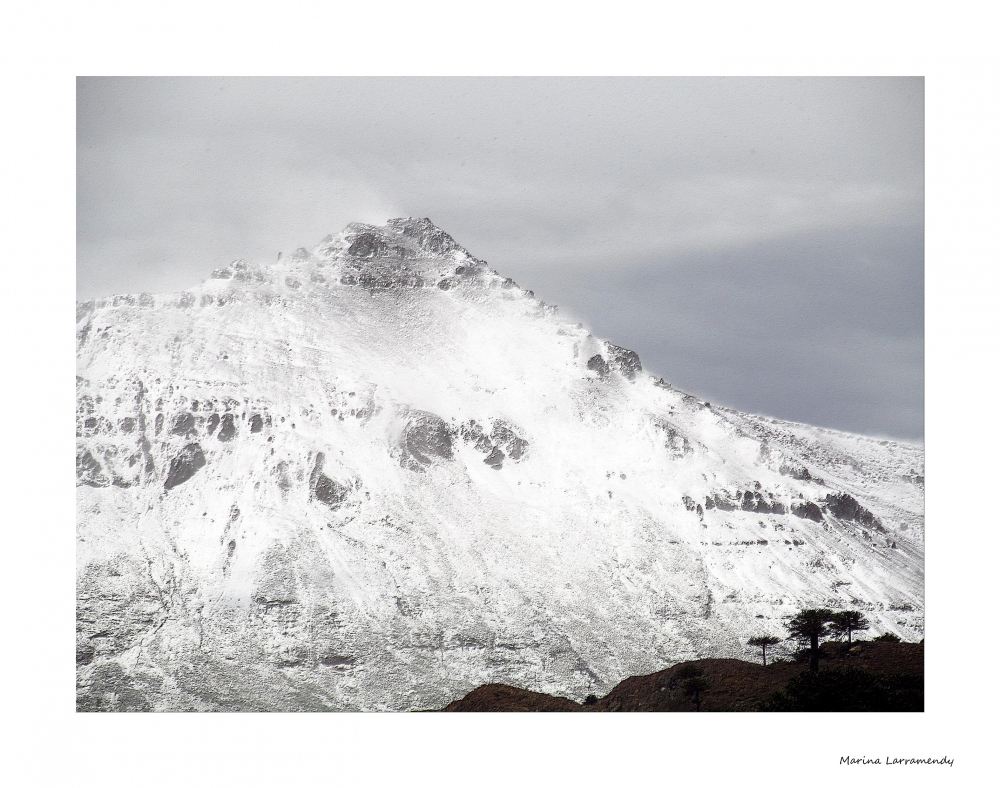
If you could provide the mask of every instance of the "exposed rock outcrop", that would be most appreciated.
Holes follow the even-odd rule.
[[[206,458],[199,443],[190,443],[184,447],[182,451],[171,459],[168,473],[164,483],[164,489],[169,490],[191,479],[206,463]]]
[[[624,376],[630,380],[634,380],[642,368],[638,354],[634,351],[616,346],[609,343],[607,345],[611,364]]]
[[[310,475],[309,486],[312,497],[333,509],[339,508],[350,491],[349,487],[341,484],[322,473],[322,469],[325,462],[325,456],[324,452],[318,452]]]
[[[402,434],[400,447],[402,454],[401,461],[404,467],[420,472],[436,461],[451,460],[453,456],[452,437],[451,428],[442,418],[431,413],[415,411],[411,413]]]

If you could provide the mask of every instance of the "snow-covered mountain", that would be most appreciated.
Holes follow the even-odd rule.
[[[599,339],[486,266],[428,220],[395,219],[380,227],[356,224],[269,267],[237,261],[198,287],[175,295],[124,295],[78,305],[78,695],[80,709],[397,710],[441,707],[483,683],[500,682],[577,698],[680,660],[709,656],[754,657],[744,643],[754,633],[784,634],[783,618],[806,605],[861,609],[879,630],[919,639],[923,626],[923,448],[739,413],[698,400],[643,371],[637,354]]]

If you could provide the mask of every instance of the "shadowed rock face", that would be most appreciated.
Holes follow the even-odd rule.
[[[776,499],[774,494],[767,491],[749,490],[743,491],[737,490],[735,496],[725,491],[716,493],[705,498],[705,510],[711,510],[715,509],[728,512],[739,510],[762,514],[776,514],[781,515],[786,513],[786,506]]]
[[[217,436],[219,441],[224,442],[229,442],[235,437],[236,433],[235,419],[233,414],[226,413],[221,417],[221,427]]]
[[[198,443],[190,443],[182,451],[171,460],[168,474],[164,484],[164,489],[169,490],[191,479],[198,470],[205,466],[206,460],[201,447]]]
[[[728,495],[716,493],[711,497],[706,496],[705,509],[718,509],[721,511],[735,511],[737,507],[733,502],[729,500]]]
[[[611,364],[616,367],[623,376],[630,380],[634,380],[637,374],[642,371],[642,368],[638,354],[634,351],[613,345],[609,343],[608,348]]]
[[[373,228],[362,230],[354,236],[346,251],[350,257],[365,260],[380,258],[399,260],[408,260],[416,258],[420,253],[427,255],[439,255],[460,248],[449,235],[436,228],[429,220],[410,219],[390,221],[386,226],[387,232]]]
[[[418,219],[395,219],[387,221],[387,226],[400,232],[405,238],[413,240],[420,249],[430,254],[440,255],[461,248],[450,235],[438,228],[428,218]]]
[[[377,234],[370,232],[366,232],[358,235],[347,249],[347,254],[353,257],[364,259],[370,259],[376,257],[383,256],[388,250],[388,246]]]
[[[453,456],[452,438],[450,428],[444,420],[434,414],[423,412],[417,412],[412,415],[410,420],[404,429],[401,442],[402,456],[402,464],[412,470],[420,470],[437,460],[451,460]]]
[[[808,469],[800,465],[791,465],[784,463],[779,467],[779,473],[797,480],[804,481],[808,481],[813,478]]]
[[[77,467],[77,478],[79,483],[94,487],[102,487],[107,486],[110,482],[103,472],[100,464],[93,456],[90,451],[84,451],[78,455],[76,463]]]
[[[823,516],[822,511],[818,505],[812,502],[805,502],[803,503],[793,503],[791,507],[791,513],[796,516],[804,519],[808,519],[817,522],[822,522]]]
[[[597,354],[588,359],[587,368],[592,371],[596,372],[600,377],[604,377],[608,374],[610,369],[606,361],[600,354]]]
[[[428,219],[410,219],[391,220],[383,229],[364,225],[351,225],[347,236],[346,267],[339,280],[341,284],[352,286],[356,285],[372,291],[399,288],[419,289],[428,285],[419,271],[419,261],[437,258],[451,252],[465,252],[449,235],[433,225]],[[437,282],[440,289],[451,289],[464,277],[475,278],[484,267],[465,253],[471,261],[458,267],[454,272],[458,279],[449,277]]]
[[[761,513],[784,514],[786,510],[783,504],[774,500],[774,496],[769,493],[766,499],[761,493],[756,491],[745,491],[742,496],[740,501],[742,510]]]
[[[174,417],[170,430],[171,434],[185,436],[194,434],[196,430],[195,420],[192,414],[187,412],[183,412]]]
[[[880,521],[854,498],[845,492],[837,494],[828,494],[825,500],[829,512],[835,517],[878,529],[882,528]]]
[[[325,456],[324,452],[318,452],[309,482],[311,495],[316,499],[334,509],[338,508],[350,492],[349,488],[338,483],[321,472],[325,461]]]
[[[505,456],[503,452],[498,448],[494,447],[488,456],[484,459],[484,463],[496,470],[501,470]]]
[[[347,656],[335,654],[327,654],[319,658],[319,664],[325,667],[329,667],[341,669],[345,669],[349,668],[355,664],[355,660]]]
[[[493,443],[504,450],[507,456],[513,461],[519,461],[524,455],[528,447],[528,441],[521,437],[507,421],[497,420],[494,424],[491,437]]]
[[[461,426],[459,432],[464,441],[468,443],[473,443],[476,449],[481,452],[488,453],[492,450],[493,446],[489,438],[476,420],[471,420]]]
[[[408,269],[398,265],[371,263],[356,274],[356,283],[360,286],[369,290],[386,289],[397,287],[419,288],[424,286],[424,280]]]
[[[526,454],[529,442],[520,435],[511,424],[502,419],[492,420],[492,432],[488,435],[480,424],[475,420],[464,423],[458,428],[458,434],[466,443],[470,443],[479,451],[487,455],[483,462],[496,470],[500,470],[505,460],[509,459],[514,462],[519,462]]]

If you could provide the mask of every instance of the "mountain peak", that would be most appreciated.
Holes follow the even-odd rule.
[[[380,289],[438,287],[446,291],[460,284],[473,282],[489,287],[513,287],[513,280],[505,280],[489,268],[485,262],[473,256],[450,235],[438,227],[428,218],[401,217],[388,220],[380,226],[363,223],[350,223],[336,236],[328,236],[310,253],[296,253],[292,260],[314,262],[322,266],[329,265],[340,271],[336,280],[345,285],[358,285],[371,290]]]
[[[428,218],[401,217],[388,220],[383,226],[360,223],[349,223],[336,239],[331,237],[321,248],[330,251],[341,251],[349,257],[365,260],[380,258],[391,260],[403,260],[432,256],[439,257],[455,252],[471,257],[450,235],[439,228]]]

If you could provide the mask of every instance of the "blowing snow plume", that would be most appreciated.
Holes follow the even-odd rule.
[[[635,353],[596,338],[488,267],[426,219],[395,219],[380,227],[356,224],[267,268],[238,260],[196,288],[174,295],[124,295],[78,305],[77,448],[78,504],[78,708],[82,710],[399,710],[439,708],[483,684],[502,683],[575,698],[604,693],[627,676],[654,672],[680,660],[747,655],[746,639],[763,631],[780,632],[786,616],[806,606],[862,609],[876,627],[916,640],[923,629],[923,453],[920,447],[769,419],[711,406],[647,374]]]

